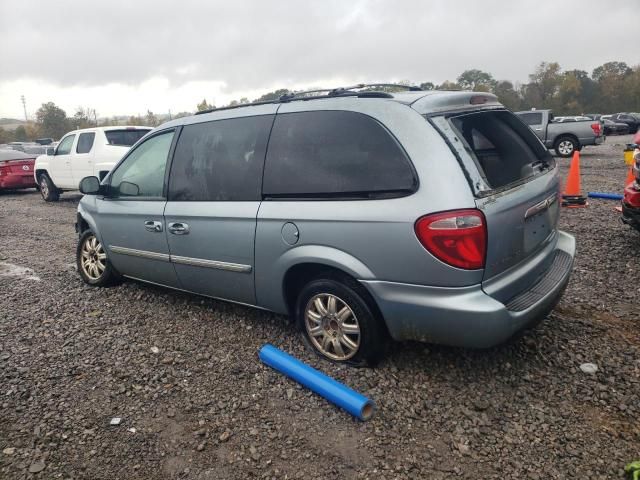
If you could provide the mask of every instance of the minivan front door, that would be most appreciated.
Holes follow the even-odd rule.
[[[257,214],[260,206],[262,174],[266,147],[276,105],[263,105],[255,116],[217,120],[184,126],[176,146],[170,173],[168,201],[164,212],[171,258],[183,288],[199,294],[250,304],[255,304],[254,273],[254,245]]]
[[[175,288],[180,288],[175,271],[170,261],[169,252],[163,215],[166,203],[164,192],[164,184],[166,165],[174,134],[173,129],[150,137],[130,152],[109,177],[109,191],[107,196],[97,199],[98,224],[102,243],[106,246],[109,259],[119,273],[129,277]]]

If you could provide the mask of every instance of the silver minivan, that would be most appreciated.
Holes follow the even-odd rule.
[[[319,94],[283,96],[279,100],[208,111],[166,123],[143,137],[100,183],[96,177],[84,177],[79,188],[85,195],[78,206],[78,271],[87,284],[106,287],[124,277],[290,315],[297,322],[307,344],[328,360],[371,365],[382,356],[387,338],[483,348],[499,344],[544,318],[559,300],[571,274],[575,250],[575,238],[557,229],[559,210],[559,178],[554,159],[529,128],[488,93],[411,90],[392,94],[366,85]]]

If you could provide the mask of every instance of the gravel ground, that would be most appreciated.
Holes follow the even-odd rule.
[[[324,362],[303,348],[296,333],[285,317],[131,282],[107,290],[84,286],[74,268],[76,195],[65,194],[58,204],[45,204],[36,192],[3,194],[0,200],[0,478],[190,479],[247,478],[532,478],[622,478],[624,463],[640,458],[640,327],[637,311],[640,235],[621,224],[613,202],[594,199],[588,209],[564,210],[560,225],[577,237],[579,249],[573,278],[559,307],[538,329],[505,346],[481,352],[414,343],[393,344],[386,360],[377,369],[353,369]],[[258,362],[257,350],[268,341],[374,398],[379,409],[372,420],[363,424]],[[628,137],[610,137],[604,146],[584,149],[581,163],[584,190],[620,192],[625,176],[621,150]],[[585,374],[578,368],[584,361],[598,364],[596,374]],[[120,425],[109,425],[114,416],[122,418]],[[569,161],[559,160],[564,176]]]

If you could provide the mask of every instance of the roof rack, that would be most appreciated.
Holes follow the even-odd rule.
[[[196,112],[195,115],[210,113],[216,111],[232,109],[248,106],[253,106],[278,103],[286,103],[292,101],[302,101],[326,98],[349,96],[361,98],[393,98],[388,92],[371,90],[376,87],[391,88],[401,88],[410,91],[422,91],[420,87],[399,84],[385,83],[373,83],[371,84],[359,84],[347,87],[329,88],[287,93],[281,96],[277,99],[265,101],[259,101],[248,103],[210,109]],[[323,93],[327,93],[320,95],[313,95]]]

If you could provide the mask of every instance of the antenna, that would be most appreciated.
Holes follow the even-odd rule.
[[[28,122],[28,120],[26,106],[26,100],[24,95],[21,95],[21,101],[23,105],[24,116],[25,118],[25,122]]]

